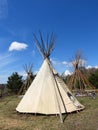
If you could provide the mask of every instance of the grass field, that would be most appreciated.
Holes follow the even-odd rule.
[[[76,113],[68,114],[68,115],[65,120],[64,123],[60,123],[60,121],[59,116],[43,116],[41,115],[37,116],[30,114],[21,114],[17,113],[15,109],[20,100],[17,96],[8,96],[10,97],[5,97],[1,99],[0,100],[0,130],[98,130],[98,95],[95,100],[90,97],[79,97],[78,99],[84,106],[85,104],[85,109],[82,111],[78,113]]]

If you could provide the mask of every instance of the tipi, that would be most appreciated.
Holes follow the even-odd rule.
[[[63,122],[62,114],[65,113],[71,113],[71,112],[80,110],[84,109],[84,106],[80,104],[77,100],[72,94],[68,88],[59,76],[58,74],[53,67],[49,59],[50,54],[54,48],[55,38],[53,34],[49,37],[48,35],[47,38],[47,43],[46,45],[40,32],[41,44],[38,40],[34,34],[34,38],[37,46],[44,58],[44,61],[37,75],[32,83],[28,89],[26,93],[18,105],[16,109],[18,112],[23,113],[37,113],[49,115],[54,114],[59,114],[61,122]],[[49,39],[50,37],[50,41]]]
[[[30,65],[25,64],[24,67],[24,69],[26,73],[26,78],[23,83],[18,93],[18,95],[22,94],[26,93],[25,92],[31,84],[34,78],[34,76],[32,70],[33,64],[28,64]]]
[[[81,93],[83,93],[88,89],[90,89],[93,90],[91,89],[95,90],[95,87],[90,83],[85,75],[84,73],[83,75],[83,71],[82,73],[81,68],[83,68],[83,62],[84,60],[82,58],[81,52],[79,51],[78,50],[75,56],[75,59],[72,63],[74,70],[74,71],[67,85],[68,85],[68,87],[72,90],[77,91]]]

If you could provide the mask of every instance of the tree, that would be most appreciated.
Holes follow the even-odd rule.
[[[98,68],[94,74],[93,72],[89,78],[89,80],[98,90]]]
[[[19,90],[23,83],[22,78],[22,76],[21,76],[16,72],[14,73],[9,77],[8,76],[7,87],[10,93],[12,93],[17,94]]]

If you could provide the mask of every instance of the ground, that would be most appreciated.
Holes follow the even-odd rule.
[[[80,113],[72,113],[67,115],[63,115],[63,117],[67,116],[66,117],[64,121],[64,123],[60,123],[60,121],[59,116],[46,116],[40,115],[36,116],[31,114],[21,114],[17,113],[15,109],[21,99],[16,96],[10,96],[6,97],[0,98],[0,130],[98,130],[98,95],[95,100],[90,97],[78,97],[78,99],[85,107],[85,109],[84,110],[79,112]]]

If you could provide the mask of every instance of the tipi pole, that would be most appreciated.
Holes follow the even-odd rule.
[[[65,110],[66,112],[66,107],[65,107],[63,99],[60,92],[56,78],[54,73],[50,65],[50,63],[48,63],[53,76],[55,83],[54,82],[55,85],[54,87],[55,93],[56,98],[59,111],[60,119],[61,123],[63,123],[63,119],[61,109],[59,103],[58,96],[57,95],[56,88],[55,87],[56,85],[57,86],[57,89],[60,95],[61,99],[62,102]]]
[[[52,71],[52,73],[53,77],[55,81],[54,85],[55,84],[54,88],[55,92],[55,94],[56,98],[59,111],[60,119],[61,123],[63,123],[63,119],[60,106],[59,104],[59,100],[58,99],[56,90],[55,86],[58,86],[57,82],[53,73]]]

